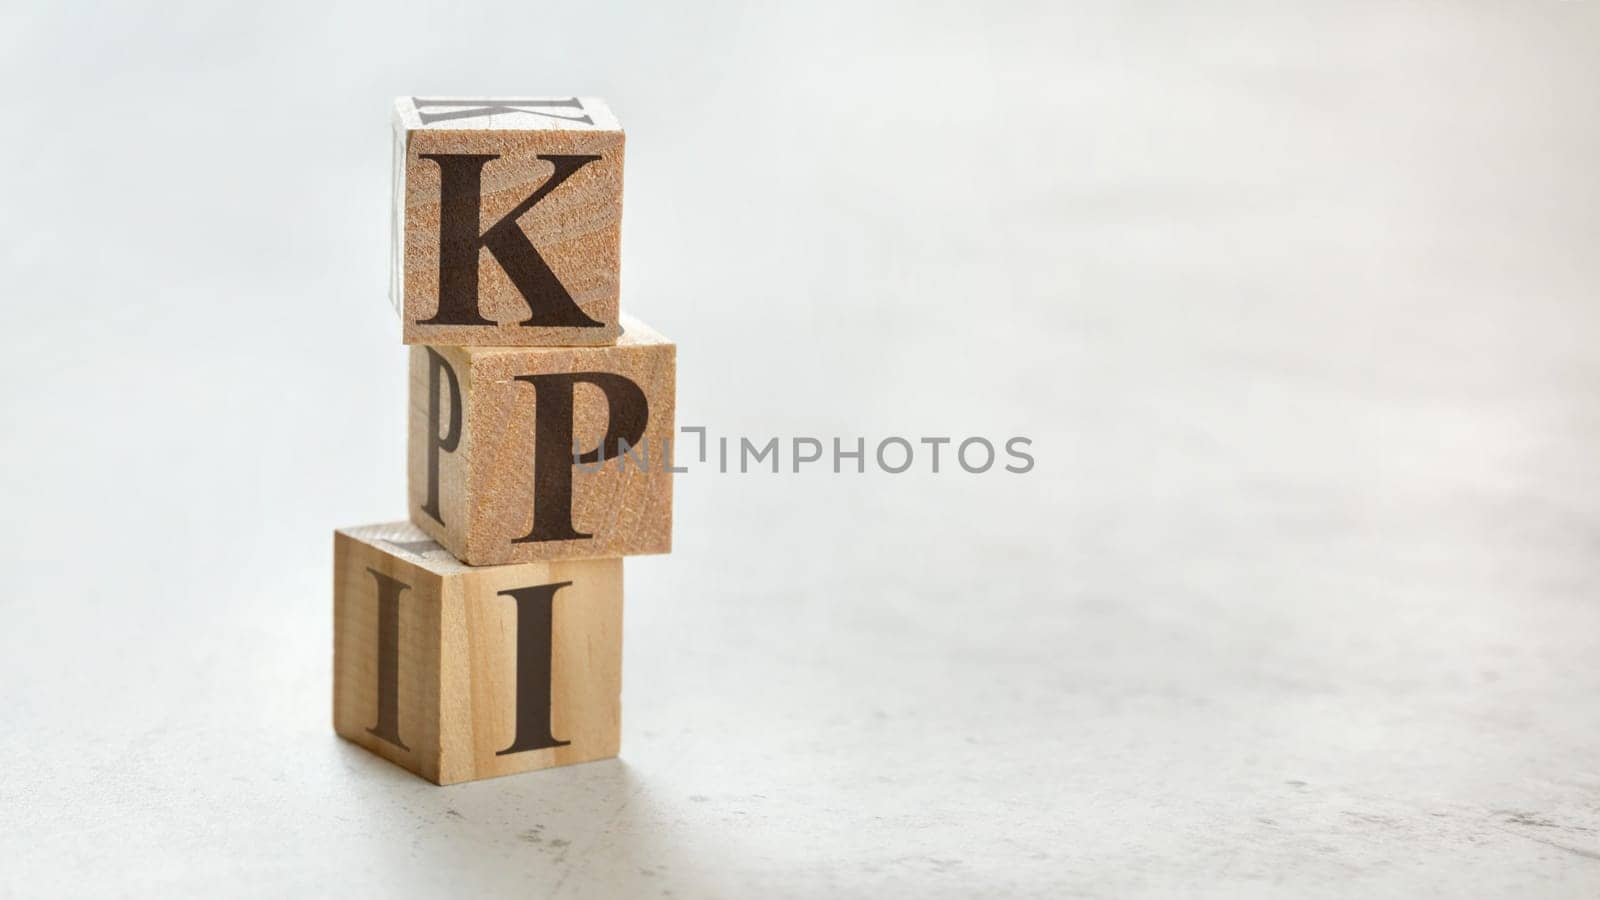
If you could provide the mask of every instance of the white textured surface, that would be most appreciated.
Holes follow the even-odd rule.
[[[1600,235],[1599,3],[1207,4],[869,9],[802,4],[783,14],[718,5],[553,12],[525,6],[263,7],[258,12],[8,9],[0,33],[10,138],[1,146],[4,303],[0,632],[0,891],[11,894],[706,896],[1600,896]],[[384,302],[388,100],[394,93],[570,90],[607,96],[630,132],[624,305],[680,342],[680,420],[731,435],[1031,434],[1039,466],[1028,476],[681,476],[675,555],[629,561],[624,760],[440,790],[337,740],[329,728],[330,530],[402,514],[404,351]]]

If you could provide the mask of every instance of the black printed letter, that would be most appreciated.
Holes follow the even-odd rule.
[[[572,525],[572,468],[576,463],[598,463],[620,456],[622,443],[633,447],[642,437],[650,414],[643,390],[633,381],[616,373],[582,372],[517,376],[515,379],[531,383],[535,390],[535,437],[533,529],[513,543],[521,543],[590,538],[591,534],[577,532]],[[579,381],[595,385],[605,394],[609,410],[606,432],[598,447],[573,457],[574,389]]]
[[[457,376],[442,355],[430,347],[425,347],[429,360],[429,375],[427,471],[427,496],[421,509],[441,524],[445,524],[439,506],[439,452],[454,452],[459,445],[462,423],[461,395]],[[446,377],[449,393],[449,425],[444,435],[439,434],[441,373]]]
[[[498,592],[499,596],[511,596],[517,603],[516,731],[513,743],[495,755],[502,755],[569,745],[569,741],[558,740],[553,736],[551,723],[553,615],[554,598],[557,591],[572,582],[557,583]]]
[[[479,233],[482,169],[486,163],[500,157],[492,154],[422,154],[420,158],[434,161],[441,169],[438,311],[421,325],[495,325],[481,314],[478,303],[478,266],[481,249],[488,249],[530,306],[531,314],[521,325],[588,327],[603,326],[583,312],[515,221],[589,162],[602,158],[597,155],[541,155],[537,158],[554,164],[554,172],[539,188],[488,229]]]
[[[409,586],[369,567],[368,571],[374,576],[378,587],[378,628],[377,691],[378,719],[376,724],[367,730],[371,734],[404,750],[411,749],[401,741],[399,733],[399,594]]]

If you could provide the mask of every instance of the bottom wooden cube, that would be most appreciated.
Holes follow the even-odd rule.
[[[620,558],[470,567],[460,562],[409,522],[341,529],[335,532],[334,725],[337,734],[440,785],[612,757],[618,754],[620,738],[622,563]]]

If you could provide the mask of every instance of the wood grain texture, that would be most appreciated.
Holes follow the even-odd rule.
[[[337,734],[436,783],[447,784],[613,757],[620,744],[622,564],[620,559],[552,562],[478,568],[463,565],[409,522],[336,530],[335,535],[334,723]],[[562,583],[552,601],[550,655],[550,733],[566,745],[504,754],[517,735],[518,603],[501,592]],[[374,570],[407,586],[398,593],[398,734],[402,747],[373,733],[380,716],[380,582]]]
[[[568,98],[558,101],[579,106],[496,106],[510,101],[482,100],[486,112],[459,105],[430,107],[426,99],[406,97],[395,100],[393,120],[395,140],[392,299],[402,318],[404,343],[475,346],[606,345],[619,333],[620,235],[625,134],[608,107],[598,98]],[[480,314],[495,324],[423,324],[439,310],[442,169],[423,154],[479,154],[496,156],[481,167],[480,224],[485,230],[512,211],[551,178],[556,167],[540,155],[596,155],[601,158],[584,166],[514,220],[583,314],[601,325],[580,327],[519,324],[530,316],[530,304],[487,248],[478,253],[477,288]]]
[[[671,458],[675,427],[675,345],[637,320],[623,316],[624,331],[615,346],[600,348],[412,348],[411,362],[408,461],[410,514],[413,521],[460,559],[474,565],[661,553],[671,549],[672,481]],[[571,470],[570,502],[552,493],[536,464],[539,410],[534,388],[520,377],[554,373],[613,373],[636,384],[649,404],[638,452],[626,459],[612,458],[601,464],[572,465],[571,446],[560,464]],[[605,391],[581,382],[572,392],[572,434],[581,449],[598,448],[614,408]],[[433,397],[433,353],[457,376],[462,407],[460,440],[453,451],[432,450],[449,427],[447,376]],[[569,507],[573,530],[592,537],[566,540],[527,540],[542,503],[549,514]],[[437,518],[428,512],[431,452],[437,467]],[[439,404],[430,418],[430,403]]]

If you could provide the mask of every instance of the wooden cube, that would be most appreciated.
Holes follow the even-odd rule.
[[[624,133],[605,103],[595,98],[465,99],[403,97],[394,102],[395,143],[392,299],[402,318],[405,343],[474,346],[599,345],[612,343],[618,333],[619,259]]]
[[[410,523],[395,523],[337,530],[334,545],[334,728],[341,736],[436,783],[446,784],[613,757],[618,754],[620,735],[622,564],[620,559],[536,563],[480,568],[463,565]]]
[[[625,316],[618,344],[601,348],[504,348],[414,347],[411,354],[408,472],[411,520],[463,561],[475,565],[669,552],[671,537],[671,448],[675,427],[675,345],[643,324]]]

